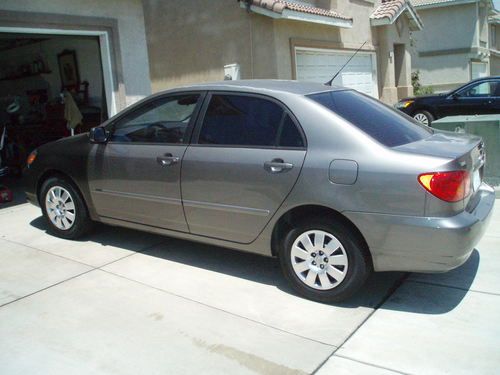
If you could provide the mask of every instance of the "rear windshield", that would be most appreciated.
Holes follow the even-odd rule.
[[[307,96],[343,118],[379,142],[389,147],[394,147],[428,138],[432,133],[431,129],[418,123],[410,117],[366,95],[350,90],[343,91],[331,91],[308,95]]]

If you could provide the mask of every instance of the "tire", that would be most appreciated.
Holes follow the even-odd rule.
[[[324,303],[330,303],[343,301],[349,298],[360,289],[371,272],[372,268],[368,252],[357,234],[346,224],[338,220],[311,220],[297,225],[288,232],[281,244],[279,255],[280,264],[285,277],[295,291],[300,295],[311,300]],[[321,240],[321,234],[324,235],[323,246],[313,243]],[[306,235],[310,240],[311,244],[307,245]],[[314,277],[314,286],[310,282]],[[328,256],[329,250],[333,252]],[[309,252],[306,247],[310,247]]]
[[[89,231],[92,225],[92,221],[90,220],[86,206],[81,195],[72,183],[60,177],[52,177],[44,181],[40,190],[39,202],[42,209],[43,215],[48,225],[48,232],[58,237],[66,239],[77,239]]]
[[[425,125],[430,126],[434,120],[434,116],[429,112],[425,110],[417,110],[417,111],[413,113],[412,117],[417,121]]]

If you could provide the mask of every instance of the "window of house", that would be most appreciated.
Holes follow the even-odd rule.
[[[181,143],[186,143],[186,132],[192,116],[200,98],[200,94],[191,94],[159,99],[151,102],[145,105],[138,110],[131,113],[120,119],[113,126],[111,141],[118,142],[172,143],[174,144]]]
[[[303,147],[304,143],[300,133],[288,115],[284,116],[284,108],[272,101],[257,97],[241,95],[229,95],[217,94],[212,96],[204,118],[198,141],[201,144],[272,147],[278,146],[289,147]]]

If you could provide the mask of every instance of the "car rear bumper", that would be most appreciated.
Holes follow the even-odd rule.
[[[481,195],[476,206],[471,212],[465,211],[455,216],[442,218],[406,216],[350,212],[344,214],[359,228],[365,238],[371,251],[375,271],[441,272],[445,272],[460,266],[467,260],[484,233],[490,220],[495,200],[495,191],[490,187],[483,183],[477,193]]]

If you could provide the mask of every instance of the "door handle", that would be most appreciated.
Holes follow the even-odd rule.
[[[270,161],[264,163],[264,169],[269,172],[272,173],[278,173],[285,172],[292,169],[293,168],[293,164],[284,162],[284,160],[282,159],[277,158]]]
[[[158,156],[157,158],[157,162],[162,166],[170,166],[175,164],[179,162],[180,158],[172,155],[173,154],[168,153],[163,156]]]

